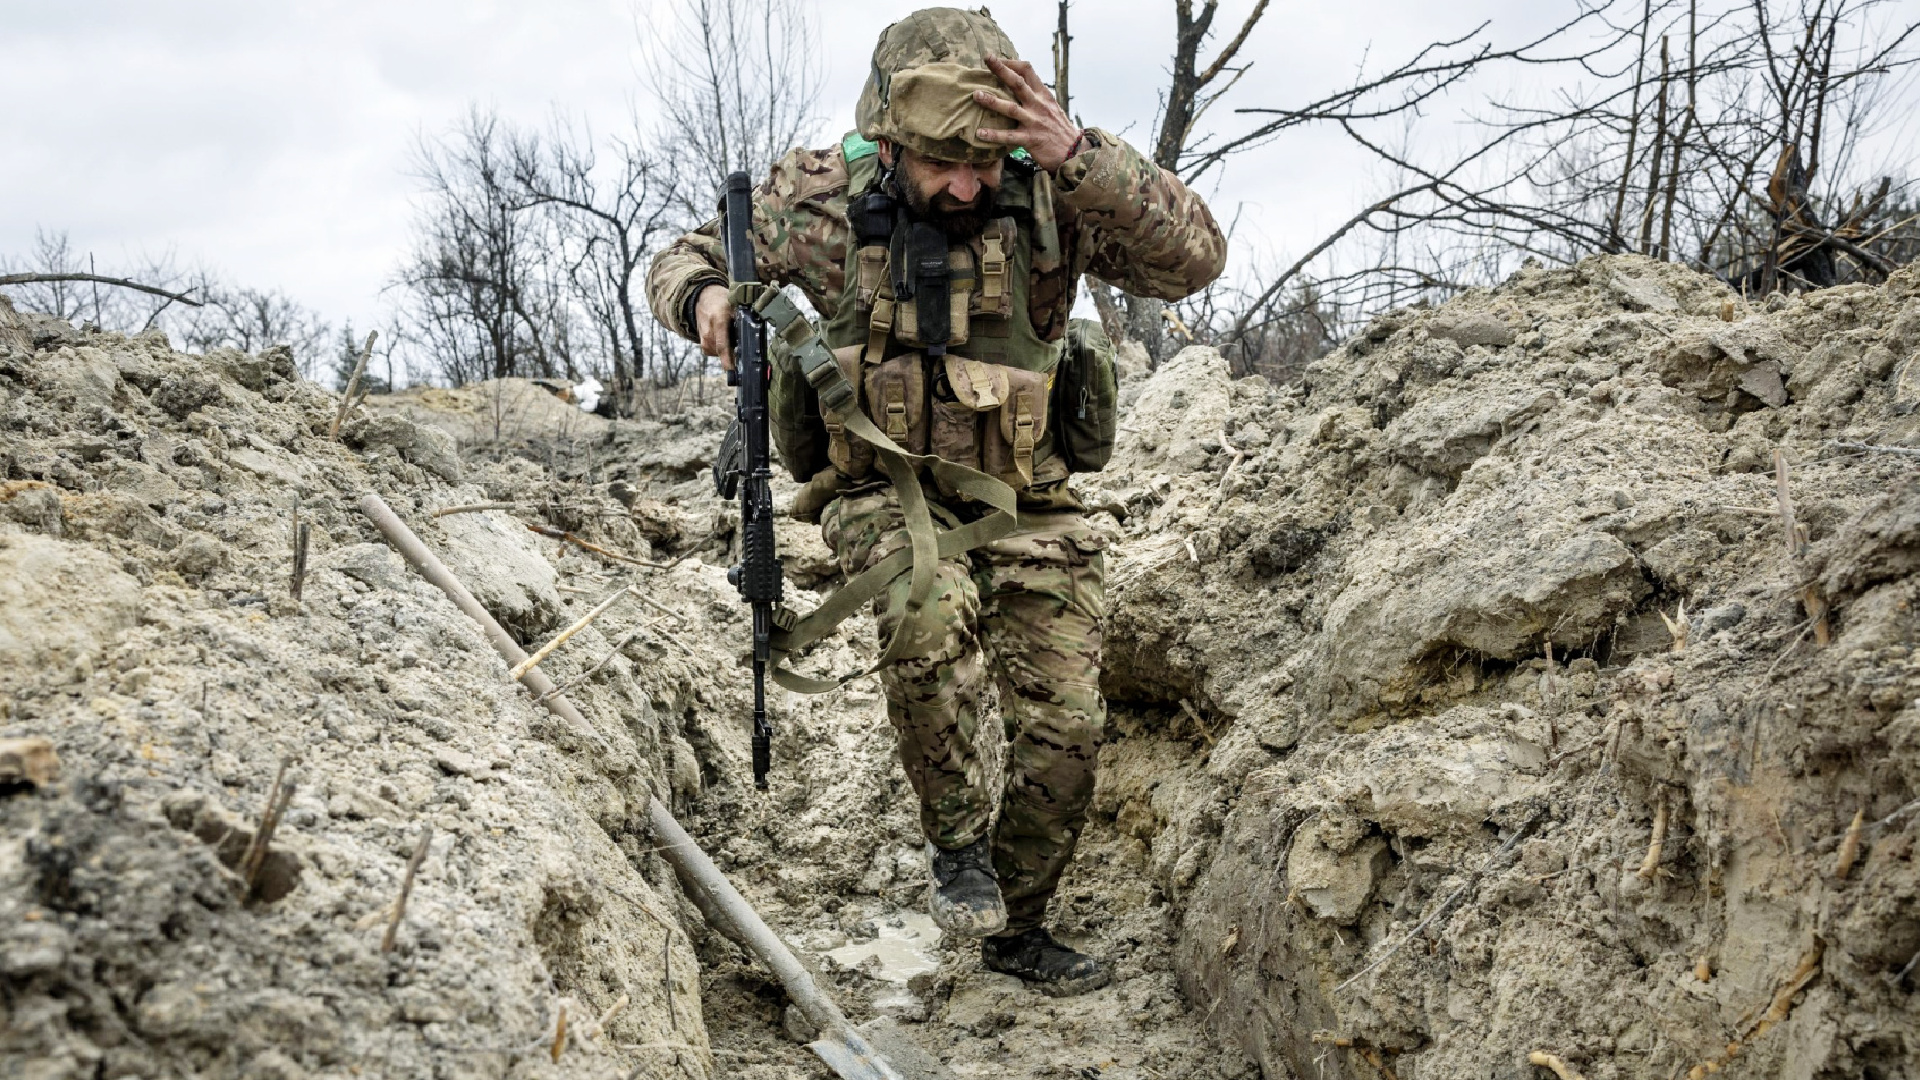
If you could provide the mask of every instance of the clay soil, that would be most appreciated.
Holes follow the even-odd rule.
[[[980,968],[974,949],[932,931],[914,810],[873,680],[813,699],[780,694],[771,791],[748,780],[744,609],[725,580],[734,527],[703,475],[725,420],[719,405],[641,421],[600,421],[524,381],[378,397],[329,437],[339,398],[296,378],[284,353],[180,355],[157,335],[124,338],[0,309],[0,1073],[28,1077],[827,1077],[777,982],[688,903],[645,827],[646,799],[661,796],[904,1074],[925,1077],[1219,1078],[1548,1077],[1541,1054],[1586,1077],[1920,1077],[1920,871],[1920,415],[1920,275],[1754,306],[1707,279],[1637,258],[1520,273],[1498,288],[1383,317],[1285,388],[1233,378],[1216,352],[1190,348],[1151,373],[1130,356],[1121,447],[1107,471],[1074,481],[1109,541],[1109,727],[1093,814],[1053,914],[1061,935],[1115,963],[1110,988],[1057,1001]],[[636,590],[545,662],[605,743],[584,741],[534,703],[465,618],[394,555],[352,505],[367,490],[383,495],[523,645],[542,643],[623,584]],[[783,521],[780,539],[795,603],[810,606],[838,580],[812,527]],[[875,630],[859,617],[803,663],[839,672],[870,656]],[[291,795],[269,844],[253,843],[277,777]],[[297,526],[311,535],[301,597],[289,595]],[[427,838],[403,918],[392,908],[421,837]],[[554,532],[657,565],[613,561]]]

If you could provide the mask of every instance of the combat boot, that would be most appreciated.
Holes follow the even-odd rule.
[[[1106,986],[1111,981],[1111,970],[1104,962],[1057,942],[1045,928],[1034,928],[1015,935],[989,937],[982,941],[982,961],[988,969],[1020,978],[1042,993],[1057,997],[1073,996]]]
[[[931,917],[943,931],[966,937],[982,937],[998,932],[1006,926],[1007,912],[993,868],[988,837],[983,837],[960,849],[948,850],[928,844],[932,880],[929,905]]]

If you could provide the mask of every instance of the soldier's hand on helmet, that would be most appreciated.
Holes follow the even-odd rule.
[[[718,285],[708,285],[701,292],[696,302],[695,319],[701,349],[706,355],[718,357],[723,371],[731,372],[735,365],[730,341],[731,311],[726,287]]]
[[[975,100],[984,107],[1014,120],[1018,126],[1011,129],[980,128],[977,135],[982,141],[1025,148],[1039,167],[1050,173],[1056,171],[1073,153],[1084,133],[1059,104],[1050,89],[1038,75],[1032,64],[1023,60],[1008,61],[989,55],[985,61],[1013,95],[1012,101],[984,90],[974,92]]]

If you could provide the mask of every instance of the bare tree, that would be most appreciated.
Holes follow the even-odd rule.
[[[1218,0],[1205,0],[1197,12],[1191,0],[1174,0],[1175,36],[1168,88],[1162,95],[1151,157],[1158,166],[1180,176],[1211,139],[1198,126],[1203,115],[1229,92],[1251,66],[1251,62],[1234,65],[1252,32],[1267,11],[1269,0],[1258,0],[1232,37],[1209,61],[1202,62],[1201,50],[1212,33],[1219,6]],[[1162,300],[1126,295],[1118,301],[1109,286],[1091,279],[1086,284],[1110,336],[1123,336],[1140,342],[1146,349],[1154,365],[1167,358],[1180,339],[1169,334],[1169,325],[1181,322]],[[1069,74],[1068,0],[1059,0],[1053,50],[1056,95],[1065,106]]]
[[[738,167],[762,174],[779,154],[811,132],[819,79],[810,10],[801,0],[694,0],[662,14],[668,34],[649,41],[648,80],[660,101],[653,127],[603,141],[560,116],[543,132],[522,131],[477,106],[446,136],[421,140],[416,164],[429,196],[416,223],[416,245],[394,282],[404,295],[406,345],[422,369],[436,379],[457,383],[516,375],[595,376],[609,385],[605,398],[621,411],[656,407],[661,397],[642,389],[668,387],[705,369],[692,361],[694,350],[644,317],[635,294],[641,269],[661,246],[709,217],[725,174]]]
[[[0,287],[6,287],[22,307],[70,321],[130,334],[156,326],[163,314],[179,305],[197,307],[203,304],[212,279],[205,271],[179,269],[172,257],[147,258],[121,273],[102,273],[92,255],[76,252],[66,231],[36,230],[35,247],[26,257],[0,260]]]
[[[403,290],[403,325],[410,342],[423,352],[433,374],[453,383],[514,376],[580,376],[572,354],[573,340],[563,299],[555,287],[552,262],[557,246],[546,219],[525,212],[515,175],[515,161],[539,151],[525,147],[526,136],[514,133],[497,115],[475,106],[448,136],[437,140],[422,139],[416,149],[416,171],[427,187],[426,211],[417,219],[415,245],[394,282]]]
[[[684,182],[678,190],[682,224],[693,225],[712,217],[726,175],[741,168],[759,177],[786,151],[808,139],[818,125],[817,104],[824,77],[811,7],[805,0],[683,0],[667,5],[671,14],[653,21],[666,26],[666,33],[646,39],[646,78],[660,117],[654,141],[684,167]]]
[[[548,138],[516,141],[513,175],[517,209],[549,213],[569,298],[593,334],[595,369],[606,372],[610,395],[618,402],[631,403],[637,383],[648,376],[654,341],[644,328],[652,321],[637,310],[634,288],[644,265],[657,248],[679,233],[676,222],[678,180],[673,161],[652,151],[636,124],[630,136],[610,140],[609,166],[601,167],[591,134],[556,119]]]
[[[272,345],[285,345],[292,351],[296,365],[303,377],[316,381],[324,379],[331,328],[317,313],[279,291],[211,285],[206,288],[204,305],[189,315],[174,320],[181,344],[189,350],[202,352],[223,347],[255,353]]]
[[[253,353],[277,344],[289,347],[303,376],[321,377],[329,327],[318,313],[279,291],[224,285],[203,269],[180,269],[171,257],[138,259],[131,270],[101,274],[93,256],[76,252],[66,232],[39,231],[33,253],[0,269],[0,286],[11,289],[23,307],[105,330],[133,333],[155,328],[165,330],[184,349],[203,352],[223,346]]]
[[[1482,26],[1303,106],[1236,110],[1260,120],[1252,129],[1212,145],[1191,158],[1187,174],[1198,176],[1226,157],[1309,125],[1334,126],[1386,172],[1386,189],[1249,297],[1231,323],[1215,330],[1223,344],[1239,348],[1298,308],[1301,281],[1317,285],[1316,305],[1348,329],[1385,307],[1499,278],[1527,257],[1562,263],[1593,253],[1632,251],[1696,266],[1753,293],[1885,276],[1908,222],[1889,216],[1891,206],[1910,201],[1888,176],[1865,173],[1856,155],[1862,139],[1891,114],[1887,93],[1909,87],[1916,26],[1883,0],[1797,0],[1781,11],[1760,0],[1613,0],[1584,8],[1544,34],[1515,46],[1496,47]],[[1473,96],[1480,78],[1526,69],[1551,90],[1530,100],[1488,96],[1455,111],[1447,100]],[[1435,137],[1435,118],[1470,138]]]

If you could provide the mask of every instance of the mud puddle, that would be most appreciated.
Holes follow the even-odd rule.
[[[920,912],[897,912],[857,926],[853,932],[855,940],[820,954],[839,968],[861,971],[881,984],[869,1002],[875,1014],[924,1016],[924,1005],[911,988],[915,979],[938,971],[940,964],[940,945],[943,935],[930,916]]]

